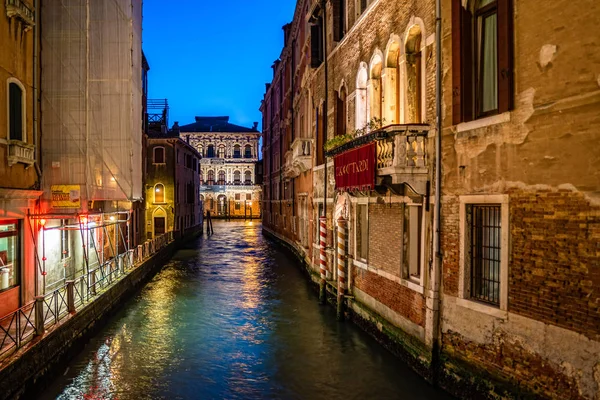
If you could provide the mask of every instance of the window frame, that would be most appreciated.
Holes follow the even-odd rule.
[[[26,89],[22,82],[15,78],[12,77],[7,79],[7,84],[6,88],[7,92],[7,124],[6,139],[9,141],[14,141],[23,143],[27,143],[27,107],[26,96],[27,94]],[[21,139],[12,139],[11,136],[11,89],[11,84],[15,84],[21,91]]]
[[[499,114],[499,78],[497,76],[496,89],[496,108],[492,110],[482,111],[483,107],[483,95],[484,81],[481,76],[483,72],[483,43],[484,39],[483,32],[483,22],[480,27],[480,19],[482,21],[489,16],[496,15],[496,23],[499,24],[498,13],[498,0],[494,0],[493,2],[486,5],[479,9],[474,9],[472,20],[473,26],[473,50],[474,56],[472,61],[474,68],[473,79],[475,92],[473,105],[475,110],[474,119],[478,119]],[[498,58],[499,54],[498,41],[499,37],[497,24],[496,35],[496,74],[498,76],[499,62]]]
[[[459,201],[460,206],[459,213],[460,232],[459,257],[459,300],[458,304],[464,307],[502,318],[506,317],[506,313],[508,309],[508,292],[510,240],[509,201],[509,195],[499,194],[493,195],[474,195],[460,196]],[[470,261],[468,258],[470,242],[469,243],[470,227],[467,223],[467,205],[478,205],[495,204],[500,205],[501,223],[500,240],[501,244],[500,255],[500,280],[499,305],[497,306],[488,303],[484,303],[472,298],[470,293],[471,281],[471,270]]]
[[[482,14],[476,12],[477,0],[471,0],[463,7],[463,0],[452,0],[452,110],[453,126],[505,113],[514,109],[514,49],[515,45],[513,28],[514,22],[514,13],[513,0],[495,0],[492,4],[482,7],[483,11],[496,9],[497,21],[496,39],[497,55],[497,109],[481,114],[479,104],[481,97],[477,76],[478,72],[477,57],[477,15]]]
[[[166,164],[166,152],[164,146],[157,146],[153,148],[153,154],[152,161],[153,159],[153,164],[158,165],[162,165]],[[157,150],[162,150],[162,162],[157,162],[156,158]]]
[[[365,264],[368,263],[369,255],[369,215],[369,203],[367,199],[360,199],[355,203],[354,222],[354,252],[355,260]],[[364,207],[366,215],[366,248],[365,257],[362,257],[362,254],[359,254],[359,233],[358,227],[359,221],[359,207]],[[362,240],[362,231],[360,237]]]
[[[154,204],[165,204],[166,202],[166,197],[165,188],[164,184],[160,183],[156,183],[153,188],[154,200]],[[157,190],[159,187],[159,185],[162,189],[162,201],[158,201],[157,198],[156,194],[159,193]]]

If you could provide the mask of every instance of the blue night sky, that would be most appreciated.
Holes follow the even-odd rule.
[[[258,110],[265,90],[265,83],[270,82],[272,77],[271,64],[279,57],[283,44],[282,25],[292,21],[296,0],[180,0],[174,3],[158,0],[144,0],[143,48],[150,65],[149,78],[149,99],[167,98],[170,106],[169,126],[178,120],[181,126],[193,122],[196,115],[206,116],[229,115],[232,123],[250,127],[254,121],[261,122],[261,116]]]

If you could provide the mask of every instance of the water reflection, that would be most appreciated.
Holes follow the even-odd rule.
[[[258,223],[215,223],[215,234],[209,238],[203,238],[178,253],[140,294],[131,301],[71,364],[67,373],[42,395],[43,399],[112,399],[163,398],[168,399],[225,398],[229,399],[278,398],[318,399],[323,398],[415,398],[444,398],[352,324],[336,322],[334,309],[318,306],[314,293],[292,258],[263,238]]]

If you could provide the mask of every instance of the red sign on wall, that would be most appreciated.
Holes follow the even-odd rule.
[[[347,151],[341,154],[335,156],[334,160],[335,174],[336,190],[346,191],[349,190],[373,190],[375,182],[375,168],[376,146],[374,142],[367,145]]]

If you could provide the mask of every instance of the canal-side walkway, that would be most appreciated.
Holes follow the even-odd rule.
[[[27,396],[42,382],[55,374],[54,368],[64,362],[78,345],[102,325],[111,312],[119,307],[125,299],[133,293],[172,256],[173,252],[185,242],[199,233],[199,228],[190,230],[183,235],[166,234],[129,251],[120,258],[108,263],[68,284],[44,296],[40,296],[37,301],[0,320],[0,399]]]
[[[256,222],[224,222],[214,221],[214,235],[197,239],[178,251],[145,288],[121,309],[60,374],[56,382],[41,395],[41,399],[101,398],[106,399],[222,399],[339,399],[444,399],[446,395],[431,386],[354,324],[337,321],[334,308],[318,305],[318,298],[293,255],[262,235],[261,225]]]

